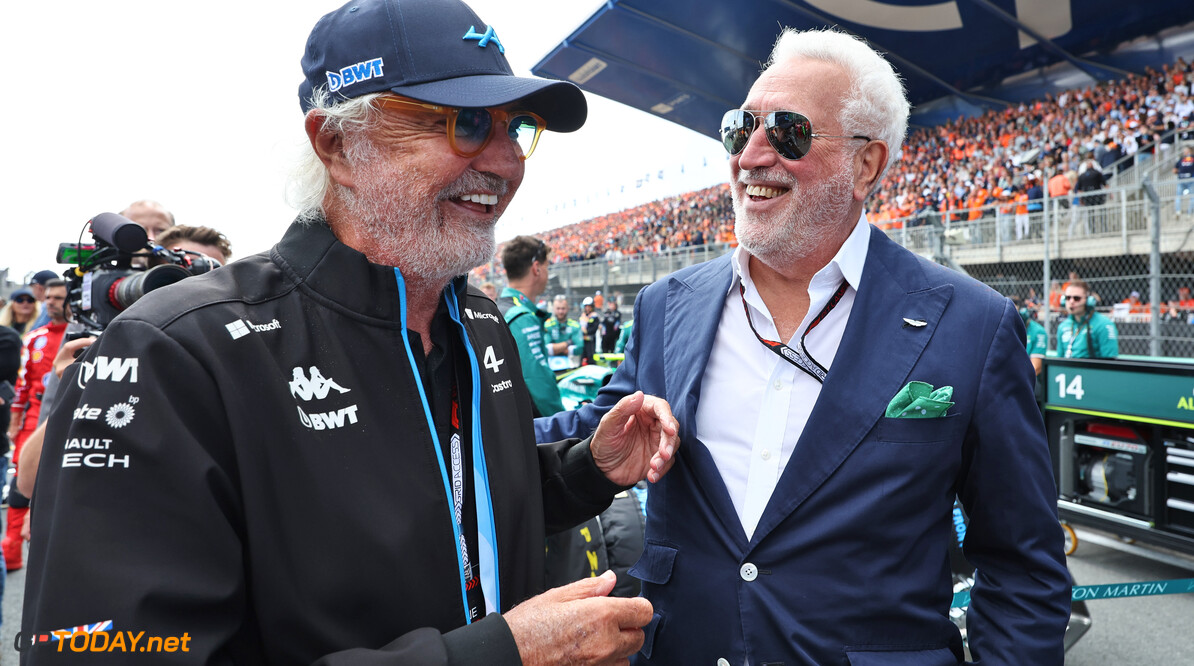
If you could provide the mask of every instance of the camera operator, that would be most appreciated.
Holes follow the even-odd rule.
[[[174,215],[158,202],[150,200],[139,200],[129,205],[121,214],[144,228],[150,241],[155,241],[158,236],[176,224]]]
[[[120,214],[144,228],[149,241],[156,242],[159,235],[176,225],[175,216],[161,204],[152,200],[139,200],[131,204],[125,209]],[[132,261],[133,266],[140,268],[151,265],[145,257],[139,256]]]
[[[216,260],[222,265],[227,264],[232,255],[230,243],[226,236],[214,229],[204,226],[175,225],[160,233],[155,240],[156,244],[170,250],[180,250],[202,254]],[[165,261],[157,257],[152,257],[149,262],[149,266],[159,265]]]

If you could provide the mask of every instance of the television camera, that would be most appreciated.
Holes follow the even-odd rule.
[[[60,264],[76,264],[63,274],[67,286],[71,318],[85,328],[83,334],[73,336],[97,335],[120,313],[149,292],[191,276],[206,273],[222,265],[218,261],[197,252],[167,249],[149,242],[145,229],[122,215],[111,213],[100,213],[88,221],[94,242],[90,244],[80,242],[59,244],[56,261]]]

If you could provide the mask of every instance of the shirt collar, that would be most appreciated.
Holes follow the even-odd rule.
[[[859,288],[869,246],[869,225],[864,212],[860,216],[854,228],[832,259],[814,275],[810,287],[828,282],[830,290],[835,288],[843,278],[857,291]],[[749,253],[740,245],[734,252],[731,260],[735,274],[727,292],[728,295],[737,288],[740,281],[749,287],[751,283],[749,272]]]

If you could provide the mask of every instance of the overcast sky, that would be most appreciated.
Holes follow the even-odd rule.
[[[5,2],[0,10],[0,61],[6,62],[9,96],[2,113],[6,131],[3,167],[4,214],[0,239],[0,265],[14,282],[39,269],[64,270],[53,262],[58,243],[75,242],[88,219],[103,211],[118,212],[135,199],[155,198],[175,213],[179,223],[215,227],[232,239],[234,259],[267,249],[280,237],[295,214],[284,200],[285,183],[298,146],[305,140],[297,97],[301,55],[308,33],[320,16],[338,7],[336,0],[165,2],[161,0],[66,0],[57,3]],[[723,182],[727,177],[724,153],[715,141],[645,113],[588,94],[590,113],[586,127],[572,135],[546,133],[527,165],[526,179],[498,228],[499,239],[551,228],[678,192]],[[603,4],[598,0],[471,0],[469,4],[495,29],[517,74],[523,75]],[[640,189],[634,185],[648,173],[652,182]]]

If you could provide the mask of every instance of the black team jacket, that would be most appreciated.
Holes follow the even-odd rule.
[[[116,320],[63,377],[61,398],[50,420],[37,486],[22,633],[23,664],[77,663],[84,640],[43,642],[50,632],[98,623],[108,634],[88,639],[87,663],[132,663],[148,648],[147,663],[227,664],[518,664],[517,650],[505,621],[496,613],[466,625],[464,568],[457,543],[448,448],[435,437],[415,358],[422,356],[417,334],[406,334],[401,276],[337,241],[326,224],[294,224],[275,248],[149,294]],[[595,467],[585,441],[536,446],[517,349],[494,303],[459,278],[445,289],[440,326],[453,339],[464,456],[475,468],[472,441],[483,451],[491,503],[466,505],[468,515],[489,514],[495,529],[500,608],[504,611],[544,589],[544,533],[565,529],[605,509],[617,490]],[[466,472],[467,497],[475,498],[474,477]]]

